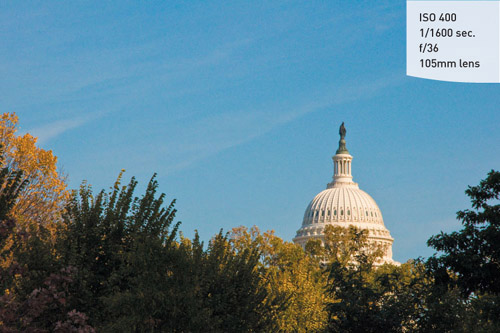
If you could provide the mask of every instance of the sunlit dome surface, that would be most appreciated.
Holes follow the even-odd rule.
[[[351,225],[368,231],[369,240],[378,244],[383,245],[386,249],[383,261],[393,263],[392,256],[392,247],[393,239],[384,224],[382,214],[377,204],[371,196],[359,188],[358,184],[352,181],[351,169],[352,157],[345,146],[345,129],[342,123],[340,131],[341,138],[336,155],[332,157],[334,164],[334,172],[333,181],[327,185],[327,188],[315,196],[309,204],[304,214],[302,225],[293,241],[304,246],[310,238],[323,238],[324,229],[326,225],[347,227]]]

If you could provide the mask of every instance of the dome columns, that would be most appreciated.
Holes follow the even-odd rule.
[[[352,156],[349,154],[342,153],[344,154],[337,154],[332,157],[334,166],[334,171],[333,182],[347,182],[351,183],[353,178],[351,172]]]

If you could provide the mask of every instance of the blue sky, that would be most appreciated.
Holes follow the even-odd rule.
[[[338,127],[343,120],[347,128],[347,146],[353,156],[353,179],[376,200],[394,239],[394,258],[400,261],[432,254],[425,242],[431,235],[460,228],[455,212],[471,206],[463,190],[484,178],[489,170],[500,167],[500,86],[496,84],[461,84],[406,77],[406,9],[404,1],[323,1],[139,2],[0,2],[0,111],[18,113],[21,130],[38,136],[41,147],[53,150],[59,159],[59,165],[69,176],[69,186],[76,189],[84,178],[97,189],[110,187],[121,169],[126,169],[125,179],[136,176],[143,186],[156,171],[161,189],[171,199],[176,198],[181,230],[190,237],[196,228],[205,241],[220,230],[241,225],[272,229],[281,237],[291,241],[300,225],[306,205],[332,178],[332,157],[338,143]]]

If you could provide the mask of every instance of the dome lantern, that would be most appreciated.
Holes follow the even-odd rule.
[[[333,181],[328,184],[327,188],[333,187],[337,183],[349,183],[352,185],[356,185],[352,181],[351,167],[352,159],[353,158],[349,153],[346,147],[346,140],[345,142],[346,130],[343,121],[339,131],[340,136],[339,147],[336,152],[336,155],[332,156],[334,166],[334,170]]]

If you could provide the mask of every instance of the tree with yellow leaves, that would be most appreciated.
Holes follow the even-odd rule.
[[[39,148],[36,145],[37,138],[28,133],[22,136],[16,135],[17,130],[18,118],[15,113],[4,113],[0,119],[0,144],[3,157],[1,167],[7,167],[11,172],[22,171],[23,179],[27,184],[20,194],[14,207],[12,213],[20,225],[30,225],[35,227],[41,224],[47,225],[56,221],[63,210],[64,202],[68,195],[66,188],[65,178],[57,169],[57,157],[53,155],[52,151]]]
[[[275,235],[272,230],[261,234],[258,228],[254,226],[249,231],[246,227],[233,228],[232,233],[232,241],[236,249],[240,250],[257,248],[262,252],[261,264],[265,269],[263,278],[267,283],[268,292],[271,297],[285,294],[288,298],[288,307],[284,310],[276,311],[275,315],[279,324],[279,331],[286,332],[316,332],[323,331],[327,323],[327,313],[325,309],[327,302],[327,297],[324,292],[327,280],[323,276],[319,260],[316,256],[306,253],[299,245],[284,241]]]

